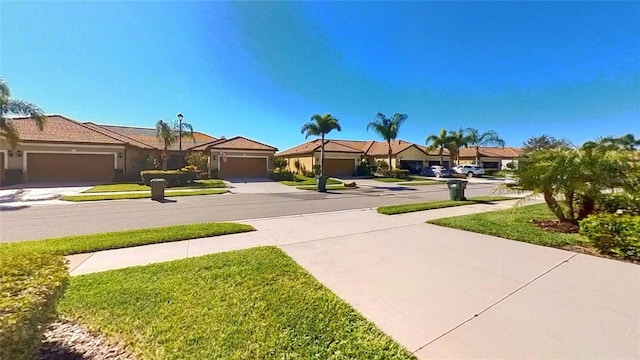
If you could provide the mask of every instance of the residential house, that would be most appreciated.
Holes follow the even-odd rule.
[[[503,169],[507,168],[509,163],[513,163],[513,166],[517,166],[518,160],[524,153],[524,150],[520,148],[510,147],[479,147],[479,157],[480,163],[479,165],[487,169]],[[460,148],[459,160],[460,164],[474,164],[476,161],[476,153],[475,148],[469,147],[469,148]]]

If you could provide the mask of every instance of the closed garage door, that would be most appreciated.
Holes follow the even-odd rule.
[[[334,176],[338,177],[343,176],[352,176],[354,171],[354,166],[355,162],[354,159],[325,159],[324,164],[324,172],[323,170],[325,176]]]
[[[29,153],[27,156],[27,169],[29,181],[34,182],[67,181],[102,181],[109,182],[113,180],[114,174],[114,155],[102,154],[59,154]]]
[[[266,158],[248,158],[243,157],[241,158],[227,157],[227,162],[221,162],[220,167],[221,167],[219,177],[223,178],[252,177],[267,177],[267,171]]]

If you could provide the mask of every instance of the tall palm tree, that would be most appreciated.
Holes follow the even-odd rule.
[[[640,139],[636,139],[634,135],[629,133],[624,135],[620,137],[609,136],[605,137],[600,137],[593,141],[588,141],[583,144],[581,148],[588,149],[611,150],[635,150],[636,146],[640,146]]]
[[[373,129],[374,131],[388,143],[388,160],[390,170],[391,168],[391,160],[392,156],[391,141],[397,138],[400,126],[407,120],[408,116],[407,114],[396,113],[391,118],[387,118],[383,113],[377,113],[376,118],[367,125],[367,130]]]
[[[475,163],[479,165],[480,162],[479,157],[479,147],[486,146],[496,146],[505,147],[505,141],[501,139],[496,131],[492,130],[488,130],[480,134],[478,129],[471,128],[467,128],[468,134],[466,137],[467,142],[469,146],[473,146],[475,151]]]
[[[447,147],[449,151],[450,155],[450,167],[457,165],[459,161],[460,148],[464,146],[468,146],[466,137],[464,133],[464,129],[461,128],[457,131],[450,131],[449,136]]]
[[[39,130],[43,131],[46,118],[41,109],[35,105],[26,101],[14,99],[11,99],[9,85],[2,79],[0,79],[0,137],[4,137],[11,146],[15,147],[20,139],[18,131],[13,124],[10,123],[5,115],[10,115],[27,116],[35,122]]]
[[[304,124],[301,129],[301,133],[305,134],[305,138],[312,136],[321,136],[321,149],[320,172],[320,176],[324,176],[324,153],[325,135],[329,133],[333,130],[341,131],[341,127],[338,119],[333,116],[329,113],[322,115],[316,114],[312,115],[310,119],[311,121]]]
[[[163,149],[161,157],[163,162],[163,170],[167,170],[167,165],[169,156],[168,153],[168,149],[181,139],[180,134],[184,139],[184,137],[193,139],[195,144],[195,139],[193,135],[193,129],[192,125],[184,122],[182,122],[182,132],[180,129],[178,123],[171,123],[162,119],[157,121],[156,126],[156,136],[159,142],[163,143]]]
[[[447,130],[443,128],[439,134],[431,134],[427,137],[425,141],[427,146],[429,150],[434,150],[438,149],[440,158],[440,165],[444,167],[444,157],[443,153],[445,148],[447,148],[450,142],[450,136],[447,132]]]

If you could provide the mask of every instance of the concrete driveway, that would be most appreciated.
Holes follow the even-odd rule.
[[[292,193],[305,191],[297,189],[295,186],[289,186],[281,184],[268,178],[234,178],[232,179],[226,179],[225,182],[229,187],[231,193],[240,194],[263,194],[286,193]]]
[[[61,196],[78,194],[98,184],[94,182],[48,182],[46,183],[23,183],[0,188],[0,207],[22,206],[25,203],[36,204],[66,203],[58,200]]]

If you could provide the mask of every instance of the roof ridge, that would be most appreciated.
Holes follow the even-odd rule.
[[[91,129],[93,130],[102,133],[103,130],[104,131],[115,133],[119,136],[120,136],[129,140],[135,142],[142,144],[154,149],[158,149],[158,148],[154,146],[139,140],[135,139],[123,134],[114,131],[103,127],[104,126],[91,122],[86,122],[81,124],[84,124],[82,125],[90,124],[97,127],[102,130],[102,131],[100,131],[96,129]],[[109,136],[113,138],[113,136],[106,134],[103,135],[108,136]],[[123,141],[121,140],[116,138],[116,140]],[[128,144],[132,145],[131,143]]]

